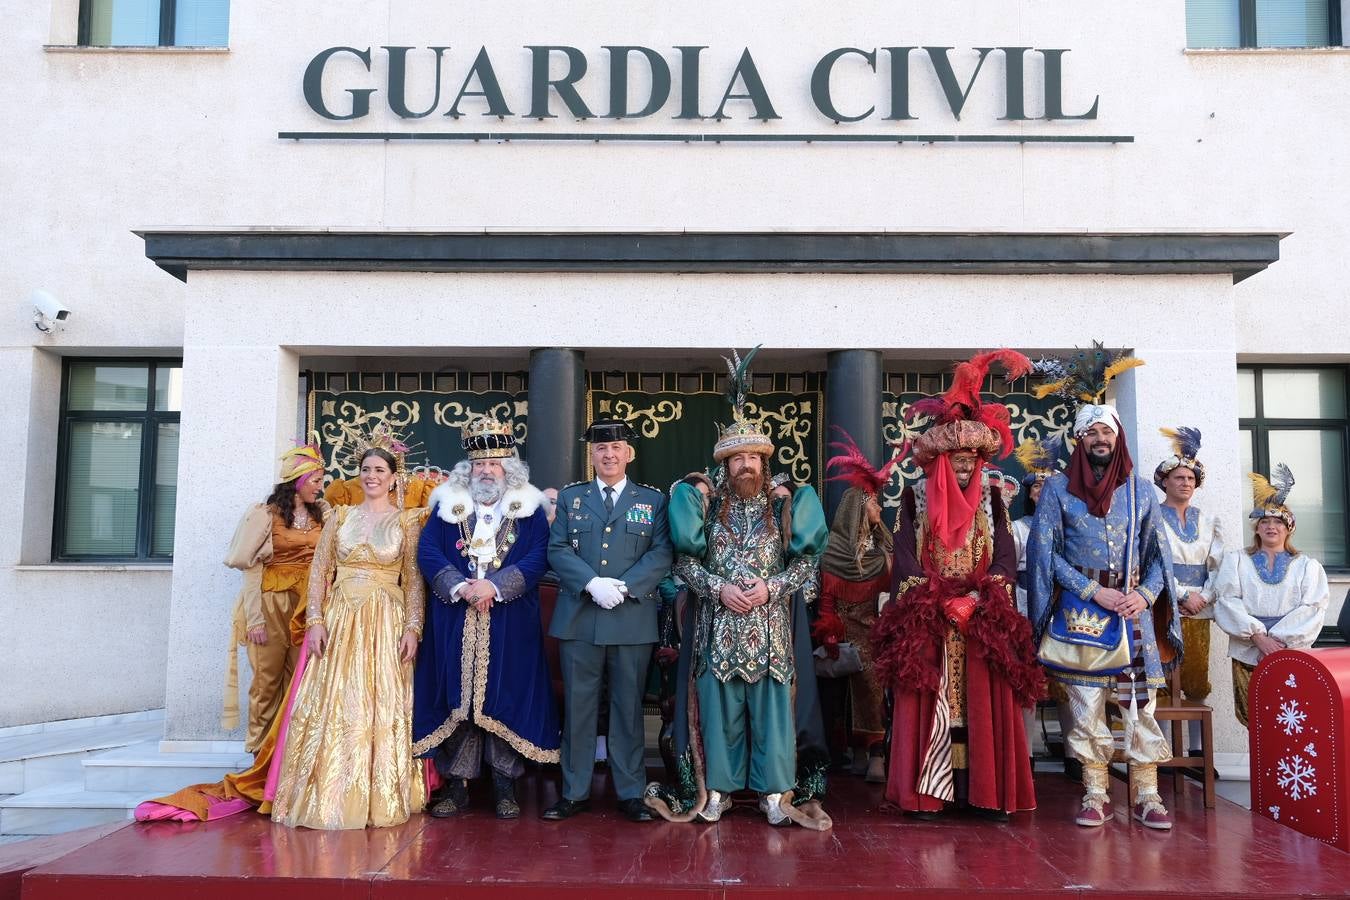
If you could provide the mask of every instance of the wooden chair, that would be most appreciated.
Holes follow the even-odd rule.
[[[1175,791],[1179,795],[1184,791],[1186,774],[1194,774],[1198,764],[1200,768],[1205,808],[1213,809],[1216,805],[1216,797],[1213,740],[1213,709],[1204,703],[1183,698],[1180,686],[1180,667],[1176,667],[1169,676],[1167,692],[1158,691],[1155,718],[1167,736],[1170,727],[1171,758],[1157,763],[1158,769],[1172,769]],[[1185,723],[1199,720],[1201,731],[1201,756],[1187,756],[1184,743]],[[1108,705],[1108,717],[1121,715],[1112,692]],[[1126,778],[1130,764],[1126,762]]]

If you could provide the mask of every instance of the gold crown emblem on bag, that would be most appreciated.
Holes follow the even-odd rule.
[[[1109,617],[1096,614],[1086,609],[1070,610],[1066,616],[1066,627],[1068,632],[1095,638],[1100,638],[1110,621]]]
[[[514,454],[516,444],[513,427],[510,422],[501,422],[488,415],[483,415],[472,420],[463,427],[461,440],[462,448],[467,452],[469,459],[505,458]]]

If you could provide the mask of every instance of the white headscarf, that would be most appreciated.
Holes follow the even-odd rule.
[[[1074,428],[1075,437],[1080,437],[1093,426],[1098,423],[1106,425],[1113,433],[1118,434],[1120,430],[1119,417],[1115,407],[1110,405],[1085,403],[1079,408],[1075,417]]]

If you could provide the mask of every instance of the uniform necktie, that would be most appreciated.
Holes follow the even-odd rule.
[[[605,486],[603,490],[604,492],[604,504],[607,513],[613,513],[614,503],[613,496],[614,490],[612,486]]]

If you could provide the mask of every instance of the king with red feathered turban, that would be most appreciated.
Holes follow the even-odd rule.
[[[894,691],[893,736],[886,798],[908,813],[925,818],[940,814],[949,803],[964,803],[996,819],[1036,806],[1022,708],[1032,706],[1044,691],[1044,680],[1032,646],[1029,623],[1015,607],[1016,551],[1002,494],[979,474],[986,463],[1013,450],[1009,411],[1001,403],[983,400],[979,392],[993,363],[1001,364],[1010,380],[1026,376],[1033,366],[1023,354],[1001,349],[957,365],[951,387],[944,394],[912,404],[908,416],[929,415],[931,423],[913,443],[911,453],[924,477],[904,490],[896,523],[890,585],[892,597],[872,633],[877,677]]]

